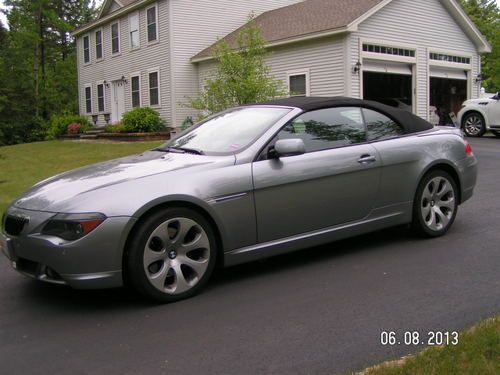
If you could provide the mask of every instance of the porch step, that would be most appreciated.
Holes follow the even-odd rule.
[[[80,135],[80,139],[97,139],[99,133],[90,134],[86,133],[87,134],[82,134]]]
[[[101,127],[99,128],[92,128],[92,129],[85,132],[85,134],[100,134],[105,132],[105,128]]]

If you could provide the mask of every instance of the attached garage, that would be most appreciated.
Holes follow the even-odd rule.
[[[377,101],[392,106],[413,111],[413,102],[414,83],[413,66],[409,64],[393,62],[381,60],[375,60],[365,59],[363,65],[363,95],[365,99]]]
[[[262,14],[254,19],[273,54],[268,59],[271,74],[289,88],[300,87],[293,92],[306,96],[345,96],[372,100],[408,110],[436,124],[450,124],[465,100],[479,97],[481,88],[481,63],[480,54],[491,52],[491,46],[469,18],[457,0],[316,0],[306,0]],[[216,45],[212,45],[193,57],[192,62],[198,64],[199,77],[207,77],[214,66],[210,55]],[[236,48],[238,29],[224,38],[229,45]],[[200,82],[199,87],[204,87],[204,83]]]
[[[362,98],[372,100],[391,106],[407,110],[412,112],[416,112],[416,102],[415,98],[416,88],[416,72],[417,60],[416,56],[417,52],[415,47],[401,44],[376,41],[367,39],[361,41],[361,59],[360,59]]]
[[[472,84],[471,80],[472,78],[471,73],[472,69],[470,56],[461,56],[431,52],[429,55],[429,111],[431,118],[436,124],[443,125],[453,124],[456,121],[454,117],[460,109],[463,102],[471,97],[470,88]]]

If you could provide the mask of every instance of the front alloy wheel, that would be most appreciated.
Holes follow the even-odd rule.
[[[466,135],[472,137],[481,137],[485,133],[486,129],[483,117],[477,112],[474,112],[466,115],[463,121],[463,130]]]
[[[171,302],[192,296],[201,289],[212,273],[215,263],[215,242],[212,230],[206,219],[194,211],[182,208],[171,208],[164,212],[160,212],[148,218],[139,228],[137,232],[137,237],[132,240],[128,256],[128,270],[127,274],[133,286],[142,294],[161,302]]]
[[[420,234],[429,237],[435,237],[440,236],[446,233],[453,223],[457,213],[458,205],[457,189],[456,184],[449,174],[443,171],[434,171],[423,178],[418,188],[414,203],[413,226],[416,231]]]

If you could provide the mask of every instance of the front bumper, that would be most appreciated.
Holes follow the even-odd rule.
[[[54,213],[24,210],[13,208],[7,212],[22,215],[29,218],[29,223],[19,236],[14,237],[0,233],[0,245],[4,254],[11,262],[14,269],[25,275],[42,281],[59,284],[63,284],[80,289],[95,289],[117,287],[122,286],[122,259],[126,238],[136,219],[129,217],[114,217],[108,218],[98,227],[86,236],[76,241],[68,242],[55,237],[40,235],[40,229],[49,218],[53,217]]]

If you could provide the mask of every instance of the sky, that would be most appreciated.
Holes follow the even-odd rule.
[[[6,25],[6,19],[4,14],[0,13],[0,20],[5,27]],[[0,0],[0,9],[4,9],[3,2],[3,0]],[[103,0],[96,0],[96,2],[97,4],[101,4]],[[500,8],[500,0],[496,0],[497,3]]]

